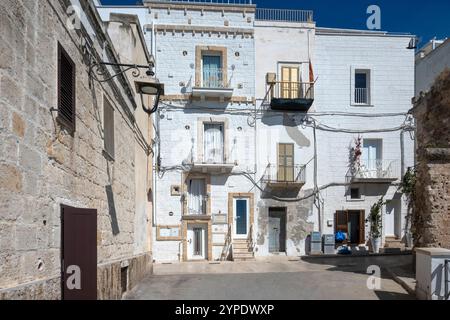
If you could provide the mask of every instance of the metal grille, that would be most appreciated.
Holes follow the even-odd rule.
[[[75,65],[64,49],[59,44],[58,49],[58,120],[69,129],[73,131],[75,130]]]
[[[313,22],[313,11],[309,10],[298,10],[284,9],[256,8],[256,15],[254,19],[264,21],[271,21],[292,22]]]
[[[203,255],[202,254],[202,228],[194,228],[194,255],[199,256]]]

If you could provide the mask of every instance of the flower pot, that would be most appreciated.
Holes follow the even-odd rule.
[[[379,253],[381,245],[382,240],[381,237],[379,238],[371,238],[371,242],[372,248],[373,253]]]

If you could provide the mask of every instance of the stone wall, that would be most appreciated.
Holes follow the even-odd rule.
[[[90,38],[98,56],[102,56],[103,41],[109,41],[89,2],[83,2],[83,29],[70,30],[65,23],[68,17],[66,11],[69,1],[57,1],[5,0],[0,3],[0,124],[0,298],[57,299],[61,297],[60,273],[61,269],[61,205],[97,209],[98,215],[97,243],[99,265],[106,265],[122,261],[130,261],[129,273],[132,280],[142,276],[142,267],[133,272],[133,257],[148,254],[137,249],[136,238],[142,238],[135,230],[135,170],[140,170],[135,164],[136,127],[133,114],[137,106],[126,79],[119,78],[101,85],[89,78],[87,65],[80,46],[84,38]],[[57,107],[57,52],[58,42],[66,50],[76,65],[76,131],[72,136],[57,124],[56,114],[50,110]],[[107,98],[115,109],[115,160],[111,161],[103,152],[103,100]],[[120,298],[109,290],[114,282],[120,284],[120,274],[105,282],[99,281],[100,298]],[[106,49],[103,58],[115,60],[114,49]],[[148,264],[151,258],[140,258]]]
[[[446,70],[439,76],[431,90],[425,95],[417,99],[413,110],[417,121],[417,143],[418,147],[417,154],[418,162],[416,192],[416,199],[414,205],[417,233],[421,235],[417,240],[416,245],[422,247],[441,247],[450,249],[450,70]]]

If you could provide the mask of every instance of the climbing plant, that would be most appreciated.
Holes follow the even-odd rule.
[[[420,231],[422,227],[424,222],[422,217],[417,214],[417,210],[415,210],[414,205],[417,198],[416,191],[417,176],[417,172],[415,168],[409,168],[405,174],[402,179],[400,187],[400,191],[406,196],[408,206],[407,207],[407,214],[405,222],[405,230],[407,233],[410,232],[416,244],[418,242],[421,236]]]
[[[384,201],[384,197],[381,197],[376,203],[372,205],[369,216],[366,220],[367,221],[365,222],[370,224],[370,235],[372,239],[380,238],[382,235],[382,208],[386,203],[386,201]]]

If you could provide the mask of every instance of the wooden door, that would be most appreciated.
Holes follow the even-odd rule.
[[[336,211],[335,218],[335,234],[339,231],[346,233],[348,237],[344,244],[350,244],[357,245],[365,243],[365,210],[345,210],[343,211]]]
[[[82,209],[62,206],[62,259],[61,263],[62,269],[62,298],[65,300],[97,300],[97,210],[93,209]]]

